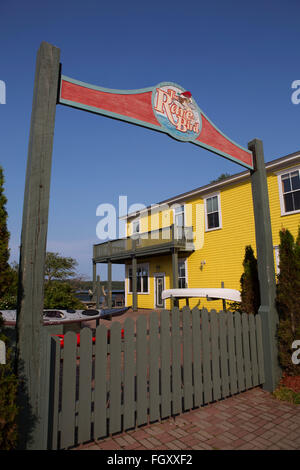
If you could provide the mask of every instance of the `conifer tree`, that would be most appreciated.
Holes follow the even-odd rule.
[[[260,304],[260,296],[258,275],[257,262],[251,245],[247,245],[245,248],[245,254],[243,262],[244,271],[240,279],[241,293],[241,301],[240,310],[249,314],[257,314]]]
[[[299,365],[294,365],[291,359],[293,352],[292,345],[293,341],[300,338],[300,245],[300,225],[296,242],[289,230],[283,228],[280,232],[279,259],[279,271],[277,289],[277,308],[279,316],[278,336],[279,356],[280,363],[284,371],[290,375],[299,375]]]

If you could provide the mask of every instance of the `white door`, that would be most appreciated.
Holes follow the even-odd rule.
[[[155,308],[164,308],[164,301],[162,298],[162,292],[164,289],[164,274],[156,274],[155,277]]]

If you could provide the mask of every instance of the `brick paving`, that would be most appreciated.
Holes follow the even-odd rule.
[[[218,402],[164,420],[87,444],[78,446],[73,450],[197,450],[300,450],[300,406],[277,400],[269,393],[258,387]],[[148,318],[153,310],[139,309],[137,313],[129,309],[126,313],[112,318],[112,322],[119,321],[122,326],[127,317],[135,319],[140,315],[144,315]],[[96,321],[89,321],[85,324],[93,329],[96,325]],[[101,323],[110,328],[111,321],[101,319]],[[161,310],[156,310],[159,314]]]
[[[300,406],[277,400],[269,393],[258,387],[218,402],[164,420],[87,444],[76,447],[74,450],[193,450],[296,450],[300,450]]]

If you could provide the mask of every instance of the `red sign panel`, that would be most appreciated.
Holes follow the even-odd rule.
[[[154,87],[137,90],[113,90],[91,85],[67,77],[62,75],[60,87],[59,103],[91,112],[122,120],[168,134],[175,139],[193,143],[231,160],[249,169],[253,169],[253,157],[251,152],[237,144],[223,134],[208,118],[197,105],[190,92],[184,89],[179,85],[169,82],[163,82]]]

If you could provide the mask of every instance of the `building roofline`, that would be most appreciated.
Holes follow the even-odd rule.
[[[159,208],[161,206],[165,204],[175,203],[181,201],[183,201],[192,197],[205,193],[213,192],[236,182],[248,179],[250,176],[250,170],[248,170],[232,175],[219,181],[202,186],[195,189],[172,197],[164,200],[160,202],[152,204],[141,210],[130,213],[124,216],[120,217],[121,220],[132,218],[149,211],[151,209]],[[300,150],[295,152],[287,155],[270,161],[265,163],[266,171],[268,172],[272,170],[279,169],[289,163],[300,161]]]

